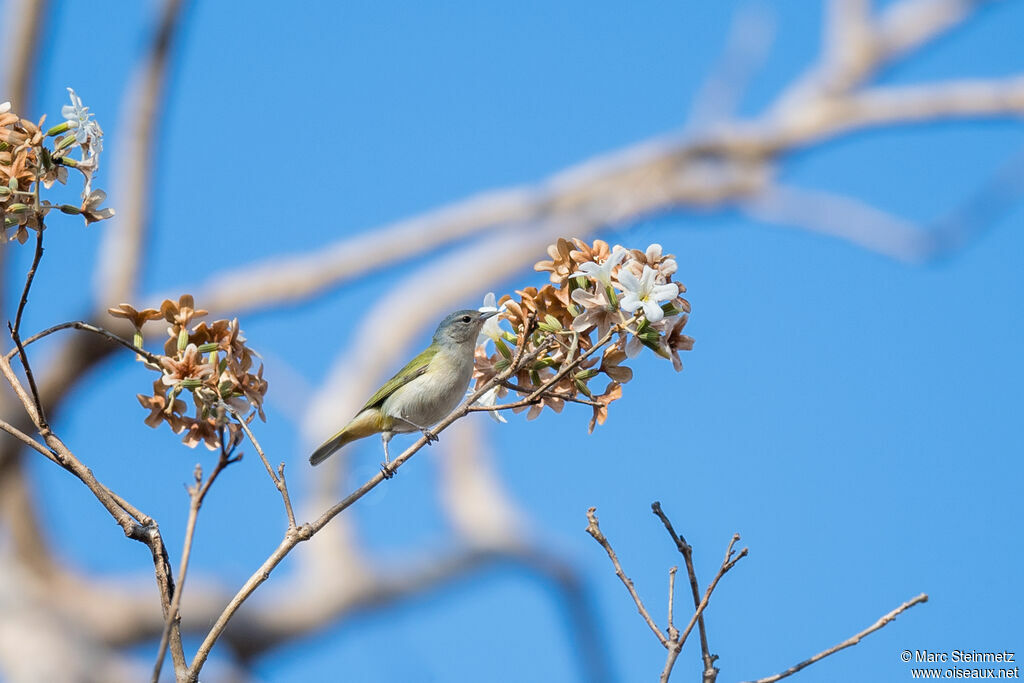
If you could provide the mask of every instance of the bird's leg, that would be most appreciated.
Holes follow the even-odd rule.
[[[437,435],[432,431],[430,429],[417,424],[402,416],[400,419],[419,430],[426,439],[428,445],[439,440]]]
[[[384,431],[382,434],[382,440],[385,458],[383,463],[381,463],[381,472],[386,480],[394,477],[395,471],[390,468],[389,446],[389,442],[393,434],[389,431]]]

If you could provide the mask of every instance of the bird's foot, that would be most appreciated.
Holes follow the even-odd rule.
[[[384,478],[389,480],[395,476],[395,470],[391,469],[391,463],[387,461],[381,463],[381,472]]]
[[[439,440],[439,437],[435,433],[428,429],[422,429],[422,434],[426,439],[428,445]]]

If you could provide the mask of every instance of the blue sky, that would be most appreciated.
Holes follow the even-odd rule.
[[[906,265],[823,236],[758,223],[739,212],[685,213],[653,219],[601,237],[639,248],[656,241],[675,255],[694,310],[688,330],[697,341],[681,373],[645,354],[606,424],[588,437],[584,410],[488,425],[499,470],[541,544],[580,568],[617,681],[654,681],[665,659],[596,543],[583,532],[590,505],[658,622],[663,624],[667,569],[681,561],[648,506],[657,499],[694,547],[701,583],[709,582],[734,531],[751,552],[720,584],[706,616],[723,683],[770,675],[847,637],[921,591],[931,598],[864,642],[797,675],[804,681],[908,680],[902,649],[1021,650],[1020,607],[1022,438],[1020,432],[1023,211],[1016,207],[960,252],[925,266]],[[194,3],[175,54],[152,210],[153,247],[144,264],[144,291],[190,288],[215,269],[308,250],[482,190],[538,180],[572,162],[682,127],[702,78],[720,53],[736,3],[486,3],[310,2],[284,12],[276,2]],[[257,662],[261,680],[437,681],[582,681],[559,597],[525,570],[501,567],[290,644]],[[956,206],[1024,144],[1024,125],[1002,120],[932,124],[849,135],[790,155],[778,169],[786,183],[851,194],[914,221],[928,222]],[[90,374],[56,428],[105,481],[156,517],[176,557],[187,509],[181,485],[207,453],[184,449],[169,433],[147,429],[134,396],[152,381],[124,357]],[[112,175],[125,144],[119,102],[153,23],[157,2],[57,2],[31,111],[56,117],[71,85],[99,117],[108,138],[103,185],[119,206]],[[273,460],[286,460],[297,494],[305,490],[306,453],[288,406],[302,403],[294,389],[275,398],[274,357],[311,385],[318,383],[364,308],[416,264],[405,263],[296,307],[246,315],[241,322],[252,345],[268,357],[269,421],[258,432]],[[226,472],[203,511],[193,569],[241,583],[279,539],[280,506],[254,458]],[[882,76],[890,85],[1024,72],[1019,40],[1024,5],[1006,2],[987,7],[968,25]],[[353,508],[366,544],[384,560],[431,552],[453,542],[436,500],[437,454],[426,451],[389,483],[386,502]],[[46,462],[33,461],[32,477],[47,494],[50,532],[68,559],[89,572],[147,571],[148,558],[124,538],[82,487]],[[57,218],[25,325],[29,331],[80,315],[91,300],[91,272],[100,230]],[[775,3],[776,39],[742,102],[741,113],[756,114],[817,55],[821,8],[815,3]],[[700,648],[690,641],[677,664],[676,680],[694,679]],[[493,290],[506,293],[544,280],[528,268]],[[376,464],[376,442],[355,457]],[[22,274],[30,253],[22,247],[16,261]]]

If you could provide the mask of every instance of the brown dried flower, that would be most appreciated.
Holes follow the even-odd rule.
[[[145,422],[154,428],[163,421],[176,433],[184,433],[183,442],[192,448],[201,442],[212,450],[220,447],[222,438],[233,447],[242,436],[234,417],[248,421],[258,415],[265,420],[262,404],[269,384],[263,377],[262,363],[254,370],[256,354],[248,347],[236,320],[217,320],[210,323],[200,322],[190,330],[187,324],[208,312],[195,307],[193,296],[185,294],[178,301],[164,300],[158,313],[151,308],[140,312],[126,304],[110,310],[111,314],[131,320],[139,327],[149,320],[161,317],[170,322],[169,337],[157,366],[146,365],[161,372],[161,377],[154,383],[152,396],[139,395],[140,404],[151,411]],[[189,414],[186,402],[176,397],[187,392],[191,395],[194,412]]]
[[[114,317],[127,319],[133,326],[136,330],[140,330],[147,321],[160,319],[162,316],[160,312],[155,309],[149,308],[139,311],[130,305],[122,302],[117,308],[108,308],[107,312]]]

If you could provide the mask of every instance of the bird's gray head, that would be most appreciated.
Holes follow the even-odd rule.
[[[485,320],[495,315],[497,311],[485,312],[469,309],[452,312],[439,325],[433,336],[433,342],[441,344],[464,344],[475,341]]]

